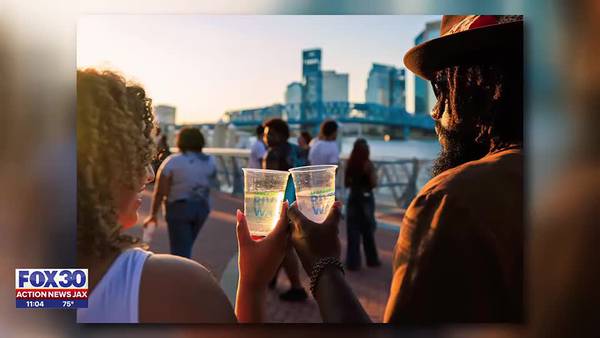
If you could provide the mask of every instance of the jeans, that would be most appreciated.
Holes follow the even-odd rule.
[[[201,228],[208,217],[210,209],[207,199],[190,199],[188,200],[179,200],[166,204],[166,219],[168,226],[170,249],[171,254],[189,258],[191,257],[191,253],[194,242]]]
[[[347,208],[347,247],[346,264],[349,269],[361,267],[360,241],[361,243],[361,236],[367,263],[370,266],[379,264],[379,259],[374,237],[374,233],[376,228],[376,222],[374,214],[375,210],[375,202],[372,192],[364,192],[360,191],[354,192],[351,191],[348,201]]]

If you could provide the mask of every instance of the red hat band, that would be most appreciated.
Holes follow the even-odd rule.
[[[523,21],[523,15],[468,15],[445,32],[443,32],[442,36],[483,27],[499,24],[514,22]]]

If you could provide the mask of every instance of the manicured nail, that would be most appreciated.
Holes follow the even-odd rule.
[[[237,220],[239,223],[242,219],[242,212],[238,209],[237,208],[236,215]]]

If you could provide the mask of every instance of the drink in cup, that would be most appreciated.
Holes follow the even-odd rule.
[[[244,176],[244,211],[247,221],[250,233],[254,238],[266,236],[275,226],[279,220],[286,186],[289,175],[289,172],[263,169],[257,169],[243,168]]]
[[[299,210],[309,219],[316,223],[322,223],[325,219],[331,208],[335,200],[335,180],[337,165],[315,165],[313,166],[298,167],[289,170],[292,175],[296,191],[296,199]]]

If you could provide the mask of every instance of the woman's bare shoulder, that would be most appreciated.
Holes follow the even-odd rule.
[[[195,274],[204,278],[209,277],[214,279],[210,271],[201,264],[193,260],[175,255],[165,254],[154,254],[149,256],[144,266],[144,274],[157,272],[161,274],[165,272],[169,272],[179,274]]]
[[[161,322],[194,323],[201,322],[210,323],[235,322],[235,315],[231,305],[212,273],[202,265],[192,260],[172,255],[160,254],[155,254],[148,257],[143,270],[140,290],[139,311],[140,322]]]

